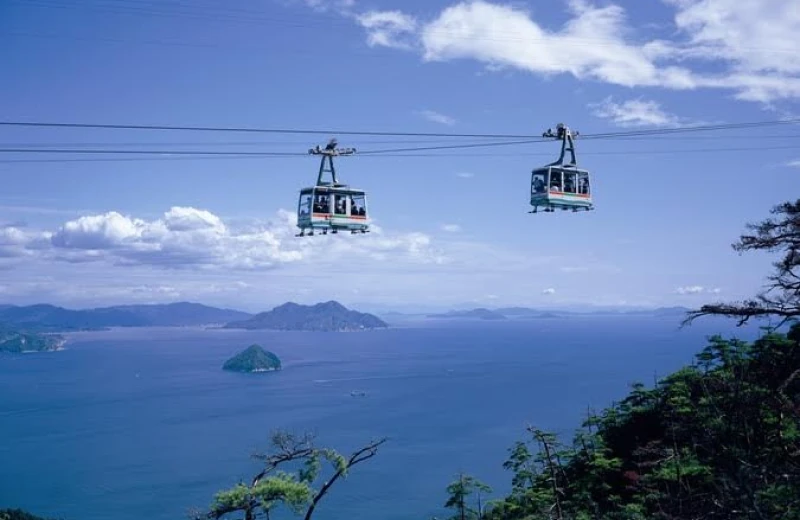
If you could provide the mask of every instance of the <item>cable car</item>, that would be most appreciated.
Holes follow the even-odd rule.
[[[554,134],[551,128],[542,136],[562,140],[561,154],[558,160],[546,166],[532,170],[531,180],[531,194],[530,203],[533,209],[530,213],[537,213],[540,207],[546,212],[552,212],[556,209],[577,211],[581,210],[589,211],[594,209],[591,191],[591,181],[589,171],[578,168],[577,164],[573,137],[577,137],[577,131],[573,134],[571,130],[563,124],[559,123]],[[565,152],[570,151],[571,163],[564,163]]]
[[[316,186],[301,189],[298,203],[297,226],[300,230],[299,237],[314,235],[317,230],[325,234],[329,232],[335,234],[340,231],[349,231],[353,234],[369,232],[369,220],[367,210],[367,197],[364,191],[338,182],[333,163],[333,156],[354,155],[355,149],[338,149],[336,139],[332,139],[323,150],[318,146],[309,150],[309,154],[322,156]],[[325,172],[331,173],[331,182],[322,181]]]

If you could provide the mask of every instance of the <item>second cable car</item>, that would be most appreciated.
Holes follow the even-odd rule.
[[[369,232],[369,220],[367,210],[367,197],[364,191],[338,182],[333,163],[334,156],[355,154],[356,149],[338,149],[336,140],[332,139],[323,150],[319,146],[309,150],[309,154],[322,156],[316,186],[301,189],[298,205],[297,224],[301,231],[297,236],[312,236],[319,230],[324,234],[330,232],[335,234],[339,231],[349,231],[353,234]],[[323,174],[328,171],[331,175],[331,182],[323,182]],[[326,170],[326,162],[330,168]]]
[[[577,211],[581,210],[586,211],[594,209],[591,191],[591,184],[589,171],[578,168],[577,163],[573,138],[579,134],[571,132],[569,128],[562,124],[558,124],[554,134],[550,128],[542,137],[551,137],[562,141],[562,147],[560,156],[558,160],[546,166],[532,170],[530,203],[533,207],[532,213],[537,213],[540,208],[546,212],[552,212],[556,209]],[[571,162],[565,164],[564,159],[566,151],[570,152]]]

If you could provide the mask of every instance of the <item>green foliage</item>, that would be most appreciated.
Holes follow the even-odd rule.
[[[265,513],[271,511],[282,504],[298,514],[312,499],[314,492],[309,483],[300,481],[293,475],[280,472],[275,475],[265,478],[252,487],[240,484],[229,490],[219,492],[215,497],[211,510],[228,512],[260,509]]]
[[[445,504],[446,508],[454,509],[455,513],[451,518],[454,520],[473,520],[483,518],[483,505],[481,499],[481,493],[491,493],[491,488],[484,483],[471,476],[463,474],[459,474],[456,479],[447,487],[448,499]],[[474,494],[476,498],[476,508],[470,507],[469,502]]]
[[[504,465],[512,474],[510,495],[491,503],[483,517],[487,520],[597,520],[769,519],[800,520],[800,329],[797,324],[786,335],[769,331],[752,343],[715,336],[696,358],[696,362],[659,381],[652,390],[637,382],[623,401],[596,415],[592,413],[575,436],[571,446],[561,445],[554,435],[532,427],[528,429],[530,440],[514,444]],[[448,507],[461,507],[468,490],[467,480],[450,484]],[[457,518],[480,518],[472,512]]]
[[[370,443],[346,457],[333,449],[314,446],[313,439],[310,435],[299,436],[286,432],[278,431],[271,436],[272,449],[270,454],[258,454],[253,457],[263,462],[265,468],[248,484],[240,483],[231,488],[217,493],[208,512],[194,515],[194,519],[234,519],[255,520],[259,518],[269,519],[271,513],[282,506],[294,514],[304,513],[305,520],[310,520],[319,502],[339,478],[344,478],[352,467],[373,457],[385,439]],[[323,462],[327,462],[332,472],[319,487],[314,487],[323,469]],[[245,515],[235,517],[236,513]]]

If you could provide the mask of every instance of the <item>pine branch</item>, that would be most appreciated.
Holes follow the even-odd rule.
[[[378,441],[375,441],[353,453],[343,467],[338,468],[332,477],[326,482],[323,485],[314,497],[305,514],[304,520],[311,520],[313,514],[317,505],[326,494],[335,482],[350,468],[373,457],[377,454],[377,449],[389,439],[384,438]]]

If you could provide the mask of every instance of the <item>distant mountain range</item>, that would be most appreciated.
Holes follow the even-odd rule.
[[[260,329],[316,331],[353,331],[385,328],[389,325],[376,315],[351,310],[334,300],[309,306],[290,302],[276,307],[269,311],[256,314],[186,302],[146,305],[124,305],[78,310],[73,310],[47,304],[23,306],[0,305],[0,326],[24,332],[65,332],[83,330],[102,330],[112,327],[146,327],[219,326],[230,329]],[[469,319],[490,320],[563,318],[568,316],[607,315],[631,315],[676,316],[685,314],[689,309],[682,307],[668,307],[653,309],[611,309],[579,311],[534,309],[525,307],[459,309],[441,313],[407,314],[389,311],[382,315],[390,319],[401,319],[408,316],[423,317],[434,319]]]
[[[401,318],[405,316],[421,316],[434,319],[479,319],[483,320],[526,319],[547,319],[562,318],[570,316],[614,316],[631,315],[654,316],[674,316],[683,315],[691,310],[684,307],[666,307],[650,309],[604,309],[579,311],[535,309],[524,307],[506,307],[494,309],[480,308],[461,310],[453,310],[443,313],[428,314],[424,313],[414,314],[405,314],[397,312],[385,313],[385,317]]]
[[[429,318],[467,318],[487,320],[508,320],[507,316],[497,311],[493,311],[485,308],[477,308],[470,310],[464,310],[450,311],[446,313],[438,314],[430,314],[426,316]]]
[[[355,331],[385,328],[389,325],[376,316],[348,309],[335,300],[308,306],[290,302],[279,306],[267,312],[260,313],[248,319],[229,323],[223,328],[256,330],[260,329],[304,331]]]
[[[195,326],[226,323],[251,318],[251,314],[233,310],[216,308],[194,303],[180,302],[179,303],[150,305],[130,305],[78,310],[72,310],[46,304],[41,304],[26,306],[0,306],[0,322],[21,329],[39,331],[56,331],[101,330],[111,327],[182,326]]]

